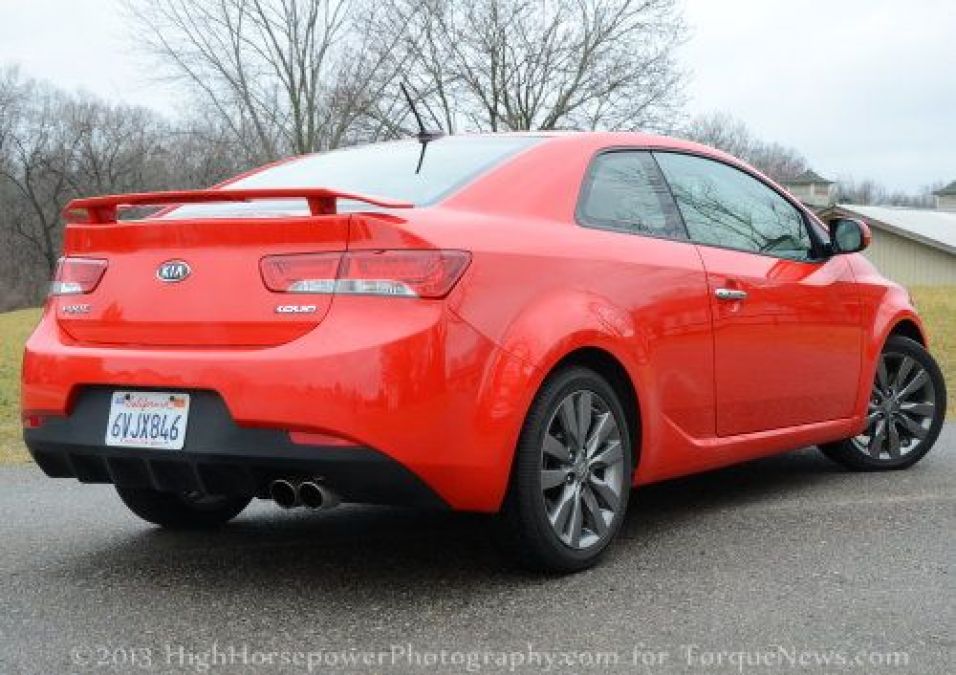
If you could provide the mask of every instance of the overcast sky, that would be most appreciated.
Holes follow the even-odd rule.
[[[726,111],[741,119],[759,136],[799,148],[817,171],[829,177],[872,177],[892,187],[913,191],[932,181],[956,179],[956,0],[683,0],[692,33],[680,56],[690,75],[688,113]],[[168,89],[150,80],[148,64],[136,53],[114,0],[0,0],[0,63],[19,62],[25,74],[49,80],[68,89],[82,88],[107,98],[152,106],[172,113],[176,99]]]

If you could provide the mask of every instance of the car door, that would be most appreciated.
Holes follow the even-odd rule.
[[[654,154],[671,188],[692,240],[697,244],[707,275],[713,319],[716,427],[718,436],[730,436],[851,417],[858,387],[861,364],[862,330],[860,301],[845,257],[818,257],[807,216],[780,193],[751,174],[721,161],[689,154],[659,152]]]

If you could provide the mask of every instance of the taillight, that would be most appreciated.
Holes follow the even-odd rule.
[[[102,259],[71,257],[62,257],[58,262],[54,277],[49,290],[49,296],[86,294],[91,292],[97,287],[107,268],[107,261]]]
[[[435,250],[380,250],[274,256],[263,258],[260,266],[264,283],[270,291],[290,293],[340,294],[430,298],[441,298],[448,294],[461,277],[470,262],[470,254],[463,251]]]
[[[261,259],[260,268],[264,283],[269,290],[277,292],[300,293],[334,293],[335,282],[343,253],[320,253],[318,254],[304,254],[269,256]]]

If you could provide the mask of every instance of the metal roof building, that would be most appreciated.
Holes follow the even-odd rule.
[[[937,209],[951,211],[956,211],[956,179],[948,185],[934,192],[936,199],[936,205]]]
[[[794,178],[786,181],[786,185],[807,185],[814,184],[831,185],[835,182],[824,178],[811,169],[807,169],[802,173]]]
[[[784,187],[802,202],[814,208],[832,207],[835,193],[833,181],[824,178],[812,170],[808,169],[794,178],[783,182]]]

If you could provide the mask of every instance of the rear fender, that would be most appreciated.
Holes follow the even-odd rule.
[[[514,394],[515,377],[492,375],[486,394],[488,401],[510,401],[508,408],[520,413],[511,418],[514,424],[511,443],[501,448],[496,462],[503,476],[509,475],[514,453],[524,420],[544,380],[563,359],[576,350],[586,348],[596,348],[606,352],[622,363],[637,391],[642,391],[639,382],[640,364],[647,361],[646,343],[651,337],[642,333],[629,314],[601,296],[583,291],[549,293],[536,300],[532,306],[525,308],[505,330],[499,344],[504,352],[516,358],[529,367],[522,375],[526,378],[518,396]],[[635,351],[631,352],[620,349],[622,344],[636,345]],[[485,411],[500,406],[481,406]]]
[[[642,333],[630,314],[600,295],[580,290],[547,293],[525,308],[505,330],[498,344],[503,350],[533,366],[538,377],[529,398],[529,404],[541,383],[559,362],[576,349],[597,348],[607,352],[621,362],[632,378],[636,377],[640,363],[646,363],[650,336]],[[634,347],[634,352],[621,349],[622,343]]]

